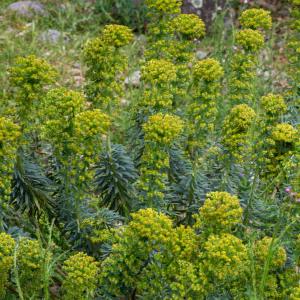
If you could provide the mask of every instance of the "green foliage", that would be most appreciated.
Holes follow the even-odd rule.
[[[53,193],[56,188],[53,182],[43,174],[42,168],[27,157],[19,153],[16,163],[12,184],[12,190],[10,202],[16,210],[22,213],[26,212],[31,220],[38,218],[45,214],[51,219],[55,214],[56,204],[53,198]]]
[[[183,1],[147,0],[140,7],[148,6],[144,36],[135,36],[130,28],[124,25],[135,23],[126,14],[136,3],[125,1],[95,1],[102,13],[96,17],[94,3],[81,0],[59,6],[43,1],[48,13],[41,18],[36,15],[27,26],[23,21],[4,15],[0,27],[14,32],[14,40],[4,39],[0,61],[8,61],[8,73],[0,73],[3,100],[0,104],[0,226],[6,233],[0,233],[0,298],[23,299],[216,299],[297,299],[299,282],[299,161],[298,49],[299,9],[297,1],[293,1],[288,45],[283,44],[283,29],[270,31],[272,24],[270,13],[260,8],[253,8],[243,11],[239,19],[241,27],[235,31],[229,4],[217,17],[215,26],[208,30],[197,15],[180,13]],[[62,31],[61,40],[56,45],[37,36],[49,27]],[[290,65],[286,67],[282,55],[285,45],[289,50]],[[110,22],[99,29],[98,23],[109,17]],[[23,49],[12,49],[13,45],[24,42]],[[123,18],[112,20],[119,13],[122,6]],[[78,51],[82,45],[82,66]],[[13,36],[5,31],[4,36]]]
[[[133,199],[135,192],[134,186],[133,185],[137,178],[137,173],[132,160],[122,145],[112,145],[111,149],[102,153],[95,168],[95,183],[96,191],[100,197],[100,202],[106,207],[118,212],[123,215],[128,215],[133,206]]]

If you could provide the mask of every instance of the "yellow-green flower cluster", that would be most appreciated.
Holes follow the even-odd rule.
[[[293,93],[296,97],[296,105],[300,106],[299,105],[299,98],[297,93],[300,81],[300,20],[300,6],[298,0],[293,0],[295,1],[291,1],[293,5],[291,12],[292,19],[291,26],[291,32],[288,47],[289,69],[288,69],[291,80],[291,84],[294,89]]]
[[[28,238],[21,238],[18,245],[17,252],[17,259],[18,275],[20,283],[24,296],[29,298],[34,297],[38,297],[43,283],[43,279],[42,275],[43,269],[43,255],[41,246],[37,240],[32,240]]]
[[[274,119],[272,118],[278,118],[279,115],[283,114],[287,111],[287,107],[284,100],[282,96],[280,95],[269,93],[261,98],[261,105],[265,113],[267,114],[268,118]]]
[[[57,72],[45,60],[38,58],[34,55],[30,55],[26,57],[21,57],[17,58],[14,66],[10,68],[9,72],[10,74],[10,83],[12,87],[16,89],[17,94],[16,99],[20,105],[26,108],[30,107],[32,101],[36,100],[36,101],[40,100],[40,97],[45,86],[55,82],[57,76]]]
[[[270,237],[264,237],[263,239],[256,242],[255,244],[254,251],[255,257],[257,261],[257,267],[262,269],[269,255],[273,256],[272,257],[269,266],[271,270],[277,269],[283,266],[287,258],[286,252],[284,248],[280,246],[275,246],[273,239]]]
[[[242,102],[251,103],[255,99],[253,95],[252,91],[254,84],[256,73],[255,69],[257,64],[257,59],[254,55],[250,54],[245,54],[241,52],[236,52],[234,57],[231,63],[231,70],[229,76],[230,99],[231,99],[233,103],[244,103]]]
[[[248,138],[248,132],[252,124],[256,117],[256,114],[252,108],[245,104],[239,104],[232,108],[228,115],[225,119],[223,125],[223,144],[227,150],[231,153],[232,156],[239,160],[241,160],[249,143]]]
[[[291,294],[289,299],[292,300],[299,300],[300,298],[300,287],[297,287],[293,289],[292,294]]]
[[[40,111],[41,119],[43,121],[42,130],[42,138],[51,143],[54,148],[56,155],[60,155],[63,160],[63,156],[67,155],[70,149],[74,132],[74,121],[75,115],[82,111],[84,107],[84,97],[81,93],[63,88],[57,88],[49,91],[43,101],[43,105]]]
[[[290,159],[295,153],[295,147],[299,138],[299,134],[297,130],[292,125],[285,123],[280,123],[272,127],[267,129],[267,133],[266,142],[261,145],[262,149],[260,151],[261,156],[260,161],[263,167],[261,171],[261,175],[267,178],[271,177],[272,178],[276,177],[280,173],[285,174],[291,170],[295,167],[291,159]]]
[[[198,147],[203,147],[206,143],[207,136],[214,130],[215,121],[217,113],[217,99],[220,93],[221,86],[219,81],[224,74],[223,68],[217,60],[209,58],[196,62],[192,71],[192,85],[191,89],[192,103],[188,106],[188,111],[190,122],[190,145]]]
[[[241,240],[234,236],[228,233],[224,233],[220,235],[210,235],[207,240],[204,244],[204,251],[201,255],[203,267],[205,271],[214,282],[218,282],[235,281],[243,277],[247,269],[249,261],[247,249]]]
[[[150,299],[154,299],[158,296],[163,299],[166,288],[170,290],[171,296],[168,292],[168,298],[173,299],[181,299],[185,296],[189,299],[201,299],[204,292],[204,275],[199,276],[197,265],[193,263],[197,258],[198,242],[195,234],[191,228],[180,227],[175,229],[170,218],[150,208],[143,209],[132,215],[132,220],[126,227],[119,231],[118,241],[112,247],[112,253],[102,264],[101,284],[113,295],[123,296],[130,294],[132,290],[136,289],[141,298]]]
[[[188,39],[198,39],[202,38],[205,34],[205,25],[204,23],[197,15],[193,14],[179,14],[179,15],[173,18],[170,23],[170,28],[171,32],[174,32],[179,34]]]
[[[236,41],[237,45],[241,46],[245,51],[254,52],[256,52],[261,49],[264,44],[264,37],[259,31],[251,29],[241,29],[236,35]]]
[[[92,299],[96,290],[98,281],[98,275],[99,269],[98,264],[93,257],[91,257],[82,252],[76,254],[71,256],[64,262],[63,266],[63,270],[66,274],[66,277],[64,278],[62,287],[63,293],[63,299],[68,300],[79,299],[77,300]]]
[[[180,9],[182,4],[182,0],[146,0],[146,4],[148,8],[153,9],[158,12],[162,14],[176,14],[180,13]]]
[[[11,236],[7,234],[2,232],[1,234],[0,232],[0,271],[1,269],[0,276],[0,299],[5,299],[6,290],[7,282],[8,284],[9,273],[13,265],[13,253],[15,245],[15,241],[14,240]]]
[[[85,101],[84,97],[81,93],[63,88],[50,90],[43,101],[43,105],[40,111],[40,117],[42,121],[41,134],[42,139],[48,142],[52,145],[55,157],[68,171],[68,175],[75,180],[74,184],[88,179],[91,175],[88,170],[90,166],[94,161],[101,150],[102,140],[103,135],[106,133],[111,122],[109,117],[98,109],[90,110],[84,110]]]
[[[9,119],[4,117],[0,117],[0,198],[2,198],[0,201],[9,196],[10,192],[11,182],[11,178],[13,171],[14,166],[18,147],[18,139],[20,135],[20,130],[19,126],[15,124]]]
[[[143,125],[143,129],[145,134],[145,142],[153,142],[165,146],[170,145],[179,137],[182,132],[183,128],[183,121],[178,117],[174,115],[158,113],[158,114],[150,116],[147,122]]]
[[[206,195],[206,199],[203,206],[199,210],[199,214],[195,216],[196,220],[195,227],[200,228],[208,233],[213,233],[218,234],[224,232],[230,232],[235,225],[241,222],[242,218],[242,209],[240,206],[239,199],[235,196],[231,195],[226,192],[212,192]]]
[[[147,194],[143,197],[143,201],[147,201],[150,205],[160,206],[164,193],[168,176],[167,172],[169,167],[169,156],[167,150],[179,137],[183,130],[183,121],[178,117],[173,115],[158,113],[158,114],[150,116],[147,122],[143,126],[145,146],[144,152],[141,159],[142,161],[142,165],[140,170],[141,176],[138,185],[140,189]]]
[[[269,12],[261,9],[250,9],[243,12],[239,20],[244,28],[238,31],[235,37],[235,42],[238,47],[233,57],[231,64],[231,70],[229,79],[230,97],[235,103],[249,102],[254,100],[253,92],[255,89],[255,83],[256,67],[258,62],[257,57],[258,51],[264,46],[264,34],[263,30],[269,29],[272,25],[272,20]]]
[[[107,109],[112,106],[118,106],[124,89],[123,84],[123,74],[126,69],[128,64],[128,60],[125,54],[121,52],[122,47],[129,44],[133,39],[133,35],[130,29],[125,26],[119,25],[106,25],[103,30],[101,36],[90,40],[85,45],[83,51],[83,57],[88,68],[86,75],[88,81],[86,87],[86,92],[89,98],[96,108],[101,107]]]
[[[101,39],[103,40],[105,44],[113,46],[117,48],[125,46],[131,43],[132,42],[134,37],[131,29],[126,26],[122,25],[110,24],[112,25],[106,25],[103,30],[102,33]]]
[[[197,15],[191,14],[180,14],[180,8],[182,4],[182,1],[173,1],[149,0],[146,4],[148,3],[152,9],[149,14],[150,22],[147,27],[148,31],[148,41],[147,48],[145,52],[145,56],[147,60],[152,59],[163,59],[168,60],[176,64],[177,70],[176,91],[173,91],[174,96],[178,102],[184,101],[188,87],[190,78],[190,73],[188,64],[192,61],[195,55],[196,41],[205,35],[205,24]],[[165,8],[174,7],[173,4],[178,8],[174,10],[162,9],[163,7]]]
[[[177,77],[177,70],[175,65],[169,61],[160,59],[154,59],[149,61],[143,66],[141,70],[142,76],[142,80],[144,83],[144,92],[142,97],[139,103],[140,106],[149,108],[150,110],[154,109],[158,110],[162,108],[168,108],[172,106],[174,94],[174,87],[173,85]]]
[[[145,56],[147,60],[156,59],[164,59],[173,62],[177,64],[179,70],[179,64],[183,64],[185,67],[185,63],[191,61],[194,55],[191,46],[192,46],[191,41],[183,40],[180,41],[174,38],[175,39],[160,39],[150,44],[145,51]]]
[[[118,241],[112,247],[112,254],[102,263],[101,282],[101,286],[105,286],[108,291],[114,295],[120,296],[136,287],[140,294],[144,292],[150,293],[151,287],[156,284],[160,285],[161,278],[155,275],[156,269],[151,269],[156,267],[156,259],[161,260],[167,260],[168,255],[173,247],[175,241],[175,237],[172,222],[167,216],[150,208],[146,208],[132,214],[132,221],[125,227],[119,231]],[[152,274],[151,282],[146,278]],[[151,264],[146,263],[149,259],[153,260]],[[158,268],[157,274],[161,274]],[[151,292],[155,295],[156,290]]]
[[[166,60],[162,60],[154,59],[147,62],[146,63],[142,68],[142,80],[143,80],[147,83],[153,85],[160,85],[169,84],[176,80],[176,66],[172,63]]]
[[[223,76],[224,75],[224,71],[222,67],[218,61],[214,59],[210,58],[202,60],[201,60],[196,63],[193,68],[193,79],[197,82],[204,80],[202,81],[210,82],[219,81]]]
[[[91,165],[95,162],[102,148],[102,143],[103,135],[106,134],[111,123],[110,119],[107,114],[104,113],[97,109],[80,112],[76,115],[74,119],[74,133],[72,147],[75,155],[72,159],[72,164],[74,164],[74,168],[72,174],[74,175],[79,172],[81,174],[79,177],[79,181],[82,182],[89,179],[93,175],[88,172]]]
[[[252,9],[245,10],[241,15],[239,19],[239,20],[241,24],[244,28],[257,29],[269,30],[272,26],[272,19],[269,11],[267,11],[263,9],[252,8]]]
[[[292,125],[285,123],[280,123],[275,126],[272,132],[271,137],[275,142],[284,143],[295,143],[298,136],[297,131]]]

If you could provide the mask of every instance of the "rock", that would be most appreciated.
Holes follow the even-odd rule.
[[[191,3],[193,6],[194,7],[197,9],[201,9],[203,5],[203,0],[191,0]]]
[[[220,10],[222,10],[226,3],[226,0],[184,0],[183,2],[182,9],[182,13],[185,13],[190,14],[188,13],[196,14],[203,19],[208,29],[216,15],[216,13]]]
[[[132,73],[132,74],[125,78],[125,81],[124,81],[126,85],[131,85],[135,87],[137,87],[141,84],[140,83],[141,72],[138,70]]]
[[[19,1],[11,4],[7,7],[7,9],[22,16],[27,17],[31,17],[36,14],[37,15],[45,15],[46,13],[43,5],[40,3],[36,1]]]
[[[200,60],[201,59],[203,59],[208,56],[208,53],[204,51],[200,50],[199,49],[196,53],[196,57]]]
[[[129,101],[127,99],[123,98],[119,100],[121,101],[120,102],[121,106],[125,106],[124,107],[129,105]]]
[[[54,44],[58,43],[60,40],[64,39],[64,41],[68,41],[68,38],[64,37],[62,32],[58,31],[54,29],[49,29],[46,31],[42,32],[40,36],[40,40],[44,42],[48,42]]]

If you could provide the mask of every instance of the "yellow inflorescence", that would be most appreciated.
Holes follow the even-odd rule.
[[[261,105],[264,110],[268,115],[272,117],[276,117],[280,115],[280,114],[284,114],[287,110],[287,107],[282,96],[270,93],[265,96],[264,95],[261,99]]]
[[[149,120],[143,125],[143,129],[145,133],[145,141],[154,142],[163,145],[170,145],[174,140],[178,138],[181,133],[183,129],[183,121],[179,117],[172,115],[159,113],[149,117]]]
[[[192,14],[181,14],[177,16],[170,22],[170,27],[171,31],[175,31],[175,32],[180,34],[189,39],[198,39],[202,38],[205,34],[205,25],[203,21],[196,15]]]
[[[63,154],[64,151],[70,150],[69,147],[71,143],[74,132],[74,121],[75,115],[83,110],[85,98],[81,93],[63,88],[59,88],[49,91],[43,101],[43,106],[39,113],[43,122],[43,124],[41,128],[42,136],[45,140],[50,142],[54,148],[55,152],[59,155]]]
[[[199,214],[195,216],[196,220],[195,227],[200,228],[209,232],[216,233],[226,232],[230,232],[233,227],[237,224],[241,222],[242,218],[242,209],[240,206],[239,199],[235,196],[231,195],[226,192],[213,192],[208,194],[203,206],[199,210]]]
[[[146,0],[146,4],[149,8],[154,9],[161,13],[168,14],[175,14],[180,13],[180,9],[182,4],[182,0]]]
[[[101,38],[104,42],[106,44],[111,46],[120,47],[127,45],[131,42],[132,42],[134,36],[133,35],[132,31],[129,27],[122,25],[110,24],[112,25],[106,25],[103,30]]]
[[[256,115],[252,108],[245,104],[240,104],[232,108],[228,116],[225,118],[223,126],[223,142],[225,147],[230,151],[232,155],[238,159],[242,159],[242,149],[246,147],[248,143],[247,140],[247,134],[249,129],[251,125],[255,119]]]
[[[16,59],[15,66],[9,70],[10,74],[10,82],[12,86],[17,88],[18,94],[17,100],[23,103],[25,106],[30,104],[28,102],[39,99],[44,86],[53,83],[57,77],[57,73],[52,66],[48,64],[45,60],[38,58],[33,55],[25,57],[20,57]]]
[[[248,29],[244,29],[239,31],[236,35],[236,41],[237,45],[241,46],[245,51],[256,52],[262,48],[264,44],[264,37],[258,30]]]
[[[147,62],[146,63],[142,68],[142,80],[153,85],[161,85],[168,84],[176,80],[177,75],[176,74],[176,67],[173,63],[169,62],[171,61],[154,59]]]
[[[66,276],[63,282],[62,288],[64,292],[63,299],[68,300],[79,299],[77,300],[91,299],[94,295],[94,293],[97,287],[98,280],[97,276],[99,271],[98,264],[93,257],[91,257],[82,252],[80,252],[68,258],[64,263],[63,268],[64,273],[65,272]]]
[[[241,15],[239,19],[239,20],[241,24],[244,28],[257,29],[269,30],[272,26],[272,19],[269,11],[267,11],[263,9],[252,8],[252,9],[245,10]]]
[[[223,75],[224,75],[224,71],[222,67],[218,61],[214,59],[210,58],[202,60],[201,60],[196,63],[193,68],[193,79],[197,81],[202,80],[210,82],[220,80]]]
[[[227,233],[219,235],[210,235],[204,246],[205,251],[202,255],[203,262],[203,266],[207,273],[208,274],[217,281],[226,281],[226,278],[229,278],[237,280],[247,269],[248,261],[248,255],[246,247],[241,240],[234,236]]]
[[[42,275],[43,269],[43,259],[42,248],[37,240],[32,240],[28,238],[21,238],[17,250],[17,264],[18,266],[20,283],[23,291],[27,297],[37,296],[42,288],[43,280]]]
[[[280,123],[275,126],[271,134],[271,138],[276,142],[291,143],[296,142],[296,141],[298,134],[297,130],[291,125],[286,123]]]
[[[284,265],[285,262],[287,258],[286,252],[284,248],[282,247],[276,247],[275,249],[271,249],[272,243],[273,241],[271,237],[264,237],[263,239],[256,242],[254,251],[257,261],[257,266],[259,267],[263,266],[267,259],[268,255],[272,255],[272,259],[270,261],[270,268],[275,269],[277,269]]]
[[[5,298],[7,283],[8,283],[9,273],[13,265],[13,253],[15,245],[15,241],[14,240],[11,236],[5,233],[0,233],[0,271],[1,269],[0,276],[0,299],[4,299]]]
[[[300,298],[300,287],[295,287],[297,288],[294,288],[291,294],[289,299],[292,300],[299,300]],[[300,6],[300,1],[299,4]]]
[[[79,177],[79,181],[82,182],[86,181],[92,177],[92,173],[89,170],[90,166],[94,163],[97,158],[102,147],[102,139],[104,134],[106,134],[109,127],[111,123],[110,119],[107,114],[103,113],[98,109],[93,109],[95,110],[84,111],[76,115],[74,121],[74,133],[72,147],[73,145],[73,151],[76,156],[72,158],[72,163],[74,166],[74,172],[81,172],[81,176]]]
[[[84,45],[83,52],[83,57],[88,69],[86,73],[87,80],[86,91],[89,98],[93,103],[96,108],[100,107],[106,109],[112,106],[118,107],[120,98],[124,93],[123,89],[124,71],[126,70],[128,63],[128,57],[121,51],[122,47],[130,43],[133,39],[132,31],[128,27],[121,25],[105,25],[101,36],[90,40]]]
[[[2,197],[7,198],[10,192],[11,180],[11,176],[13,172],[18,146],[17,142],[20,135],[20,130],[19,126],[15,124],[9,119],[4,117],[0,117],[0,198]]]

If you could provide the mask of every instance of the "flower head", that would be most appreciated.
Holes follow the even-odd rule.
[[[193,14],[181,14],[177,16],[170,22],[170,26],[171,30],[183,35],[185,37],[189,39],[198,39],[202,38],[205,34],[205,25],[204,23],[197,15]]]
[[[158,114],[150,116],[147,122],[143,126],[146,141],[154,142],[162,144],[166,144],[168,145],[172,143],[175,139],[179,137],[183,129],[183,122],[178,116],[167,114],[158,113]]]
[[[142,67],[142,79],[146,82],[153,84],[167,84],[172,82],[176,80],[176,66],[172,63],[169,61],[161,59],[153,59],[149,61]]]
[[[182,4],[182,0],[146,0],[146,4],[148,7],[149,8],[153,9],[161,13],[174,14],[180,13],[180,9]]]
[[[124,46],[128,44],[132,41],[134,36],[133,35],[132,30],[126,26],[122,25],[110,24],[112,25],[106,25],[103,30],[101,38],[105,43],[106,44],[111,46],[120,47]]]
[[[283,113],[287,110],[287,107],[282,96],[270,93],[261,98],[261,104],[264,110],[268,115],[273,116],[277,116]]]
[[[270,15],[270,12],[263,9],[251,8],[253,9],[248,9],[243,12],[242,13],[239,19],[239,20],[241,24],[244,28],[255,29],[262,29],[266,30],[271,28],[272,26],[272,19]]]
[[[63,266],[63,270],[66,274],[62,287],[64,291],[64,299],[69,300],[77,299],[81,300],[86,299],[86,295],[92,296],[97,286],[98,265],[94,258],[89,256],[82,252],[80,252],[71,256],[65,261]]]
[[[216,278],[216,280],[221,281],[230,279],[233,280],[243,275],[247,267],[248,262],[248,258],[247,249],[241,240],[236,237],[228,233],[224,233],[220,235],[211,234],[206,242],[205,241],[204,248],[205,250],[202,255],[203,262],[203,266],[206,273]]]
[[[257,30],[249,29],[244,29],[239,31],[236,35],[236,41],[239,46],[240,46],[246,51],[256,52],[261,49],[264,43],[264,38],[262,34]]]
[[[258,263],[263,265],[268,258],[270,252],[271,250],[273,254],[272,259],[270,262],[270,266],[273,270],[274,269],[281,267],[285,263],[286,259],[287,258],[285,249],[282,246],[278,247],[273,244],[273,239],[270,237],[264,237],[264,238],[256,242],[254,252]],[[274,251],[270,249],[272,248],[270,247],[274,247]]]
[[[280,142],[291,143],[295,142],[298,136],[298,132],[297,131],[292,125],[285,123],[280,123],[275,126],[271,134],[272,139],[275,141]]]
[[[202,79],[202,80],[207,81],[215,81],[220,80],[220,79],[224,74],[223,68],[217,60],[210,58],[202,60],[199,61],[194,65],[193,72],[194,79],[198,81]]]
[[[214,233],[229,232],[237,223],[241,222],[242,216],[242,209],[240,206],[239,199],[235,196],[231,195],[226,192],[212,192],[206,195],[206,199],[203,206],[199,209],[199,213],[196,217],[196,226]]]

